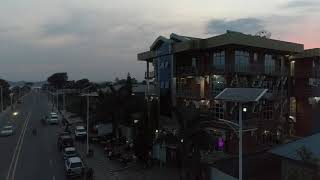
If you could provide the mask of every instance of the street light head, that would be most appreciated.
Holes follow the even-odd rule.
[[[140,121],[138,120],[134,120],[134,124],[138,123]]]
[[[156,133],[160,132],[158,131],[160,130],[155,130]]]
[[[243,109],[243,112],[247,112],[247,108],[245,106]]]
[[[184,141],[184,139],[179,140],[181,141],[182,144]]]
[[[18,114],[18,112],[13,112],[13,116],[19,115]]]

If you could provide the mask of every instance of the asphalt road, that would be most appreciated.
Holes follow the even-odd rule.
[[[63,166],[64,164],[61,154],[58,152],[56,142],[59,129],[59,125],[47,125],[45,126],[41,124],[40,119],[48,113],[50,109],[48,100],[46,94],[32,91],[23,98],[23,103],[16,106],[15,111],[19,112],[19,114],[13,118],[11,110],[4,114],[0,114],[0,122],[1,128],[4,124],[11,123],[16,127],[16,131],[15,135],[8,137],[0,137],[0,180],[64,180],[65,178]],[[32,129],[37,128],[38,134],[37,136],[32,135]]]

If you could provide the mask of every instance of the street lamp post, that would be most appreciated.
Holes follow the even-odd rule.
[[[11,93],[10,96],[11,106],[11,110],[13,110],[13,95],[15,94]]]
[[[89,99],[91,97],[95,97],[99,95],[96,93],[88,93],[86,94],[81,94],[81,96],[85,96],[86,97],[87,105],[87,119],[86,117],[87,131],[86,146],[86,152],[88,156],[89,153],[89,108],[90,104]]]
[[[89,96],[86,96],[87,100],[87,132],[86,143],[87,151],[86,151],[88,155],[89,153],[89,104],[90,106],[89,100]]]
[[[217,100],[220,100],[228,102],[237,102],[239,107],[239,123],[238,121],[239,132],[238,137],[239,135],[239,180],[243,180],[243,162],[242,164],[243,156],[242,158],[243,152],[243,145],[242,141],[243,139],[242,135],[243,129],[242,115],[242,111],[247,111],[247,109],[242,109],[242,105],[243,103],[254,102],[258,102],[264,95],[268,90],[269,89],[253,88],[226,88],[214,98]]]
[[[243,164],[242,162],[243,160],[242,154],[243,148],[243,137],[242,135],[243,129],[242,112],[242,103],[239,103],[239,180],[242,180],[243,174],[242,168]]]

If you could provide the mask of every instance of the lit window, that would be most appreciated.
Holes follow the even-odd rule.
[[[223,102],[218,101],[214,101],[213,110],[213,114],[215,118],[220,119],[224,119],[224,106]]]
[[[218,94],[223,90],[224,90],[226,83],[225,77],[221,75],[215,75],[211,76],[211,84],[210,82],[212,94],[214,96]]]

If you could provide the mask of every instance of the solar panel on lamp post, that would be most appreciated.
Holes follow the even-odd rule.
[[[239,125],[238,123],[239,131],[239,135],[238,133],[239,139],[239,180],[243,180],[242,153],[243,148],[242,145],[242,138],[243,140],[242,134],[243,130],[242,117],[242,107],[243,103],[254,102],[258,102],[264,95],[267,91],[269,89],[255,88],[226,88],[214,98],[216,99],[214,100],[219,100],[229,102],[235,102],[239,104]],[[245,111],[247,110],[246,108]]]

